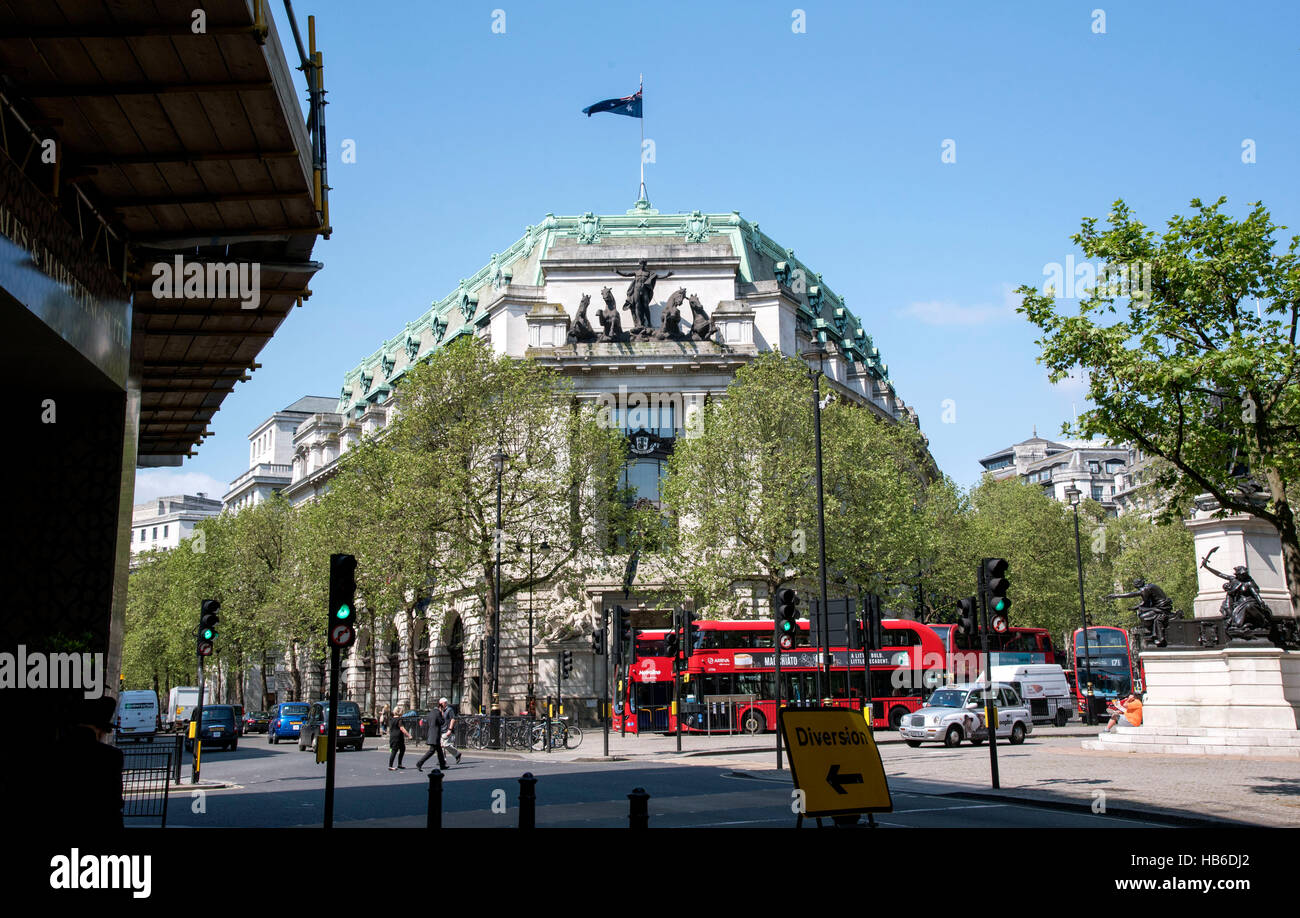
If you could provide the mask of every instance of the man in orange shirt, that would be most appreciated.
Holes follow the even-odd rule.
[[[1118,702],[1115,706],[1114,712],[1106,728],[1106,732],[1113,732],[1121,714],[1134,728],[1142,725],[1142,700],[1134,694],[1130,694],[1128,697]]]

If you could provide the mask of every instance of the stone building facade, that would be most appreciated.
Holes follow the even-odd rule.
[[[391,419],[393,391],[409,367],[449,343],[467,335],[486,341],[498,354],[534,359],[573,381],[577,397],[605,406],[631,443],[623,478],[644,499],[658,506],[661,465],[706,399],[721,396],[739,369],[765,351],[805,355],[819,342],[826,387],[884,418],[916,425],[916,413],[901,399],[870,333],[822,277],[739,213],[660,214],[644,200],[622,215],[547,216],[345,373],[337,402],[300,420],[292,435],[291,478],[282,491],[293,504],[312,499],[326,488],[340,456],[360,438],[380,432]],[[506,711],[519,711],[527,691],[531,645],[536,697],[565,695],[569,712],[594,715],[604,674],[589,639],[605,607],[617,603],[631,610],[634,628],[662,626],[672,614],[648,597],[665,575],[644,560],[632,594],[624,599],[620,586],[626,558],[593,559],[587,582],[550,585],[506,599],[501,614],[501,700]],[[365,691],[371,656],[364,634],[348,655],[347,683],[351,696],[368,708],[428,706],[444,694],[468,712],[485,703],[481,674],[484,605],[478,597],[468,594],[449,607],[425,608],[414,635],[398,615],[398,641],[374,651],[373,694]],[[645,271],[659,275],[649,307],[648,327],[668,334],[636,334],[623,341],[582,340],[580,316],[600,333],[599,311],[614,306],[625,331],[634,324],[634,311],[621,308],[643,261]],[[558,660],[565,649],[574,652],[574,673],[561,687]],[[750,614],[767,614],[742,588],[737,598]],[[681,309],[681,322],[663,319],[670,300]],[[412,640],[417,650],[414,666],[405,652]]]

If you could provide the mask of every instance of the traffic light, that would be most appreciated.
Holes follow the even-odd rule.
[[[564,650],[561,655],[562,671],[562,678],[567,680],[570,676],[573,668],[573,652],[570,650]]]
[[[1009,625],[1009,609],[1012,601],[1006,595],[1009,585],[1007,573],[1008,563],[1004,558],[989,558],[982,561],[983,571],[983,581],[986,594],[990,630],[997,634],[1005,633]]]
[[[605,632],[602,630],[593,631],[592,638],[592,650],[597,656],[605,654]]]
[[[677,617],[677,613],[674,611],[674,617],[673,626],[666,636],[664,642],[665,648],[664,650],[665,656],[672,658],[675,666],[680,647]]]
[[[965,638],[962,642],[968,647],[973,647],[979,636],[979,618],[977,608],[977,598],[973,596],[957,600],[958,611],[956,633],[959,638]]]
[[[791,649],[794,645],[799,629],[798,624],[800,599],[795,590],[787,588],[782,590],[778,593],[778,605],[776,622],[780,645],[784,649]]]
[[[220,602],[209,599],[201,601],[201,610],[197,640],[197,652],[199,656],[208,656],[213,652],[214,642],[218,635],[217,628],[219,618]]]
[[[880,598],[877,594],[870,593],[865,597],[866,605],[863,622],[865,633],[865,639],[867,650],[880,650],[883,646],[883,611]]]
[[[629,612],[620,606],[616,606],[614,612],[614,656],[615,662],[621,662],[626,658],[631,662],[635,662],[635,647],[632,640],[632,632]]]
[[[681,614],[683,641],[681,654],[684,662],[696,647],[698,638],[695,613],[687,609],[682,609]]]
[[[355,599],[356,587],[355,572],[357,565],[355,557],[347,554],[331,554],[330,561],[329,609],[330,626],[339,623],[351,623],[355,610]]]

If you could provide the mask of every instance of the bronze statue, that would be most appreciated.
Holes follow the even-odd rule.
[[[711,340],[718,330],[705,311],[697,295],[691,294],[689,302],[693,317],[691,328],[691,333],[701,341]]]
[[[589,343],[596,340],[597,336],[587,316],[587,311],[590,301],[590,294],[583,294],[581,298],[574,324],[568,334],[568,341],[573,342]]]
[[[623,277],[632,278],[623,307],[632,313],[634,324],[634,330],[649,328],[651,324],[649,307],[654,295],[654,288],[657,280],[674,276],[672,271],[662,274],[650,272],[647,267],[647,261],[643,259],[639,263],[638,270],[630,274],[615,268],[615,273]]]
[[[1139,577],[1133,581],[1131,592],[1109,594],[1103,599],[1118,599],[1140,597],[1140,601],[1133,609],[1138,615],[1139,620],[1146,624],[1146,636],[1156,647],[1163,647],[1167,644],[1165,633],[1167,624],[1175,617],[1182,617],[1183,613],[1173,609],[1171,600],[1161,587],[1153,583],[1147,583],[1143,578]]]
[[[610,289],[606,286],[601,292],[607,306],[598,312],[597,316],[602,326],[602,332],[596,340],[603,342],[616,342],[624,339],[624,334],[622,330],[620,316]]]
[[[1263,601],[1256,583],[1245,565],[1236,565],[1232,574],[1225,574],[1208,565],[1208,560],[1219,547],[1215,546],[1202,560],[1200,566],[1224,581],[1225,597],[1219,611],[1226,622],[1225,629],[1228,637],[1249,640],[1268,637],[1273,623],[1271,611]]]
[[[686,297],[686,289],[683,287],[671,294],[665,304],[662,316],[661,329],[656,333],[655,337],[661,340],[666,339],[677,339],[682,337],[680,324],[681,320],[680,306]]]

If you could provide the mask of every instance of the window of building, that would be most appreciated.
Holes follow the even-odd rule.
[[[986,465],[986,469],[991,471],[1011,466],[1013,461],[1011,457],[1003,457],[991,461]]]
[[[1099,502],[1104,499],[1103,495],[1104,489],[1101,485],[1091,485],[1091,496],[1093,500]]]
[[[662,479],[666,472],[666,463],[652,459],[637,459],[626,464],[621,475],[620,486],[633,489],[632,500],[647,499],[656,507],[660,507],[660,490]]]
[[[167,538],[168,534],[168,525],[164,525],[163,528],[163,539]]]
[[[158,537],[158,530],[156,526],[152,530],[152,537],[155,541]]]
[[[1101,470],[1101,466],[1099,461],[1089,461],[1088,463],[1089,471],[1094,474],[1099,474]]]

